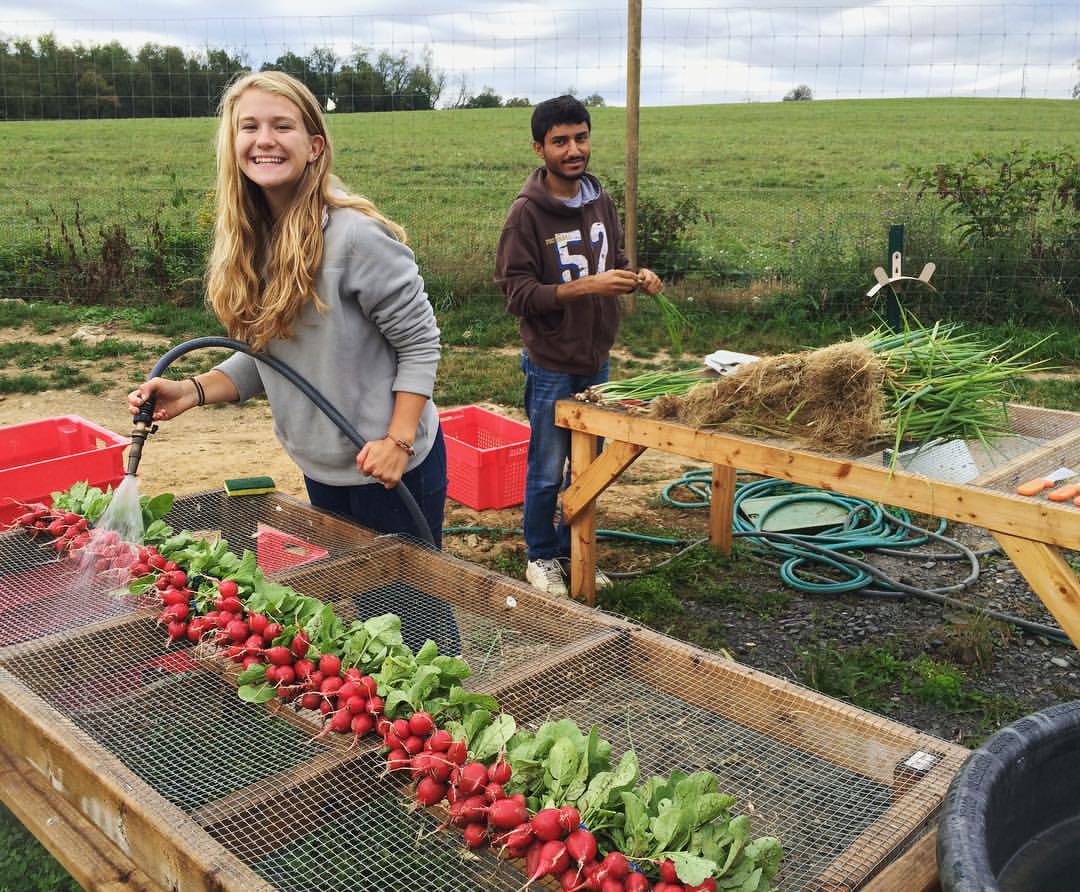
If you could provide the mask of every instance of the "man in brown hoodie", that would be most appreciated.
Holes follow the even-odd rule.
[[[567,589],[562,559],[569,557],[569,531],[557,515],[559,493],[568,483],[569,431],[554,425],[554,403],[608,379],[608,355],[617,333],[621,312],[619,297],[639,288],[655,295],[663,285],[649,269],[631,270],[623,249],[621,225],[614,203],[595,177],[586,172],[590,154],[591,119],[587,108],[573,96],[562,96],[539,103],[532,114],[533,150],[544,164],[530,175],[510,209],[499,243],[496,262],[496,280],[506,295],[508,311],[519,317],[523,343],[522,368],[525,378],[525,407],[531,427],[523,518],[528,563],[526,577],[532,585],[551,594],[566,595]],[[608,579],[598,572],[597,585],[607,585]]]

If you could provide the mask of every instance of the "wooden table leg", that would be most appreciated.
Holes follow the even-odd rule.
[[[1056,546],[999,533],[992,533],[996,539],[1073,643],[1080,649],[1080,579]]]
[[[596,593],[595,580],[596,558],[595,545],[596,523],[595,495],[575,513],[570,523],[571,552],[570,593],[572,597],[583,599],[590,605],[595,603]],[[574,430],[571,434],[571,482],[582,475],[596,457],[598,438],[594,435]]]
[[[725,465],[713,464],[712,469],[709,526],[709,535],[711,544],[725,554],[730,555],[732,549],[733,533],[734,498],[736,482],[736,469]]]

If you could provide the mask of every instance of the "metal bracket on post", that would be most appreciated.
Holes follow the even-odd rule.
[[[926,263],[917,277],[902,275],[903,224],[895,224],[890,227],[889,242],[889,262],[891,273],[887,273],[883,267],[877,267],[872,271],[877,283],[866,293],[866,297],[874,297],[883,287],[888,286],[889,290],[886,302],[886,322],[890,329],[897,332],[902,326],[902,316],[898,296],[894,284],[900,281],[917,281],[936,291],[929,281],[937,266],[931,262]]]

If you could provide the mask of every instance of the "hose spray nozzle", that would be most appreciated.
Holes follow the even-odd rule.
[[[153,413],[156,401],[151,395],[143,404],[134,418],[134,425],[131,435],[131,445],[128,456],[126,474],[132,476],[136,474],[147,437],[158,430],[157,425],[152,423]]]

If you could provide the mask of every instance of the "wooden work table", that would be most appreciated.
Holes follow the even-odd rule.
[[[1062,465],[1080,468],[1080,414],[1010,405],[1010,422],[1015,432],[1038,437],[1041,445],[963,485],[888,468],[871,460],[833,456],[802,449],[782,441],[765,441],[714,430],[704,430],[578,401],[564,400],[556,405],[556,424],[571,429],[571,484],[563,496],[563,512],[571,526],[571,593],[592,603],[595,598],[595,499],[648,447],[712,464],[709,530],[711,543],[727,553],[731,548],[736,470],[785,480],[988,529],[1075,645],[1080,646],[1080,579],[1062,555],[1062,549],[1080,550],[1080,506],[1014,495],[1015,484]],[[597,456],[598,438],[604,438],[604,450]]]

